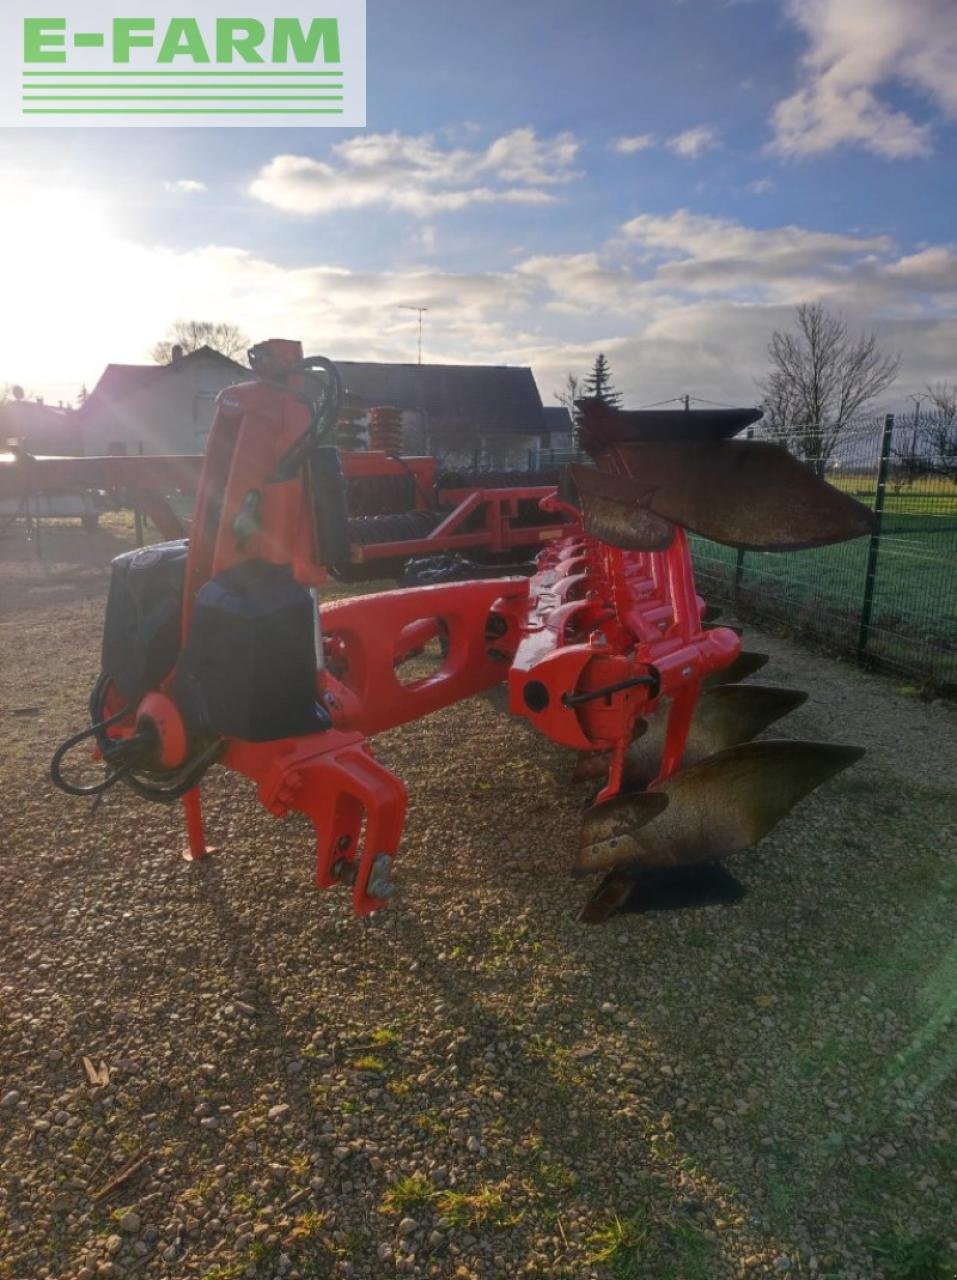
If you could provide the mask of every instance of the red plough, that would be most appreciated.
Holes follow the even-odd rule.
[[[279,817],[294,809],[308,816],[316,832],[316,884],[350,886],[355,913],[368,913],[389,901],[406,805],[406,788],[373,757],[369,737],[507,681],[510,710],[553,741],[579,752],[578,777],[602,784],[586,813],[573,875],[603,877],[581,916],[599,922],[621,905],[649,870],[714,863],[756,842],[810,790],[860,756],[856,748],[785,740],[751,740],[802,700],[794,691],[737,683],[761,665],[760,655],[744,654],[736,631],[713,624],[695,586],[685,527],[736,545],[776,548],[816,545],[867,531],[870,513],[823,484],[775,447],[727,439],[755,414],[627,414],[585,404],[585,440],[598,466],[572,468],[571,484],[539,496],[549,536],[532,575],[421,586],[319,603],[328,566],[352,561],[342,468],[331,439],[342,395],[336,368],[323,359],[303,360],[297,343],[269,342],[250,353],[256,380],[221,393],[199,484],[190,537],[119,557],[114,566],[104,637],[102,673],[91,698],[92,727],[62,745],[53,760],[53,779],[71,794],[94,794],[122,781],[146,799],[185,804],[191,858],[207,853],[198,792],[203,773],[216,764],[252,778],[263,806]],[[95,786],[80,787],[64,777],[64,756],[92,737],[107,772]],[[405,681],[404,664],[432,639],[442,645],[442,665],[431,675]]]

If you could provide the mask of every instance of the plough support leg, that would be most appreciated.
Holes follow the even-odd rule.
[[[181,799],[186,822],[188,843],[182,854],[185,861],[200,861],[216,850],[207,845],[202,811],[200,790],[198,786],[188,791]]]

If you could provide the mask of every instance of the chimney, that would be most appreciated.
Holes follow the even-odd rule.
[[[182,359],[184,355],[183,347],[179,344],[175,344],[171,349],[171,363],[175,363]]]

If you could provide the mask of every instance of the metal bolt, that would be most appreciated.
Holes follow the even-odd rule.
[[[374,858],[367,885],[367,891],[370,896],[386,899],[393,897],[396,889],[391,877],[392,857],[386,853],[381,853]]]

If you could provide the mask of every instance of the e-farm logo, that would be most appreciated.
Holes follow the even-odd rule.
[[[34,0],[16,0],[17,38],[6,41],[0,65],[0,124],[110,126],[358,126],[365,125],[365,0],[315,0],[308,10],[296,0],[265,0],[227,8],[222,0],[193,0],[188,6],[172,0],[124,5],[113,0],[83,0],[79,3],[53,0],[40,7]]]

